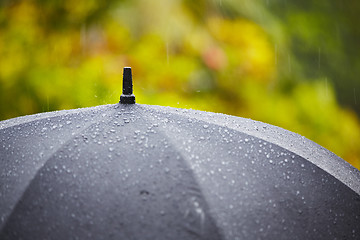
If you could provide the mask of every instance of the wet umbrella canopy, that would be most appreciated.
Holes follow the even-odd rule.
[[[132,93],[131,72],[129,68],[124,71],[124,91],[119,104],[101,106],[90,108],[53,112],[21,117],[0,122],[0,239],[229,239],[360,239],[360,172],[340,158],[306,138],[278,127],[247,119],[220,114],[166,107],[135,104],[135,98]]]

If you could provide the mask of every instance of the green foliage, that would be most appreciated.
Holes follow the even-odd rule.
[[[327,77],[332,83],[336,89],[336,96],[340,103],[344,106],[350,107],[360,115],[359,100],[356,99],[360,91],[360,82],[358,78],[360,71],[360,62],[359,58],[360,52],[359,44],[360,40],[360,30],[357,25],[359,17],[360,2],[356,0],[350,0],[346,1],[336,0],[332,1],[322,0],[313,1],[307,0],[304,1],[296,0],[294,1],[271,1],[268,7],[284,24],[284,32],[286,32],[291,43],[289,46],[291,51],[302,62],[301,73],[307,79],[315,79]]]
[[[337,102],[334,79],[327,71],[339,62],[332,62],[325,58],[319,63],[319,49],[327,49],[323,56],[338,56],[343,60],[346,54],[342,52],[343,39],[324,39],[332,36],[320,33],[330,24],[326,13],[308,14],[295,9],[278,16],[267,10],[265,1],[169,1],[161,0],[107,1],[93,0],[89,1],[23,0],[4,4],[0,9],[0,102],[0,120],[39,112],[90,106],[117,102],[121,93],[122,68],[130,65],[133,69],[136,96],[139,103],[164,105],[212,111],[247,117],[266,122],[297,132],[326,147],[359,168],[360,164],[360,125],[357,116],[349,109],[341,108]],[[318,9],[313,6],[300,5],[301,8]],[[279,11],[274,3],[273,12]],[[278,19],[286,19],[287,25]]]

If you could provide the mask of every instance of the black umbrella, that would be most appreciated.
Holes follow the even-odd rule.
[[[313,142],[299,135],[271,125],[247,119],[222,114],[166,107],[135,104],[131,80],[131,69],[124,69],[124,88],[121,103],[90,108],[44,113],[12,119],[0,122],[0,239],[232,239],[360,239],[360,173],[342,159]]]

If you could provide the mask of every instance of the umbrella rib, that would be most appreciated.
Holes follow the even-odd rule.
[[[62,149],[63,145],[64,146],[78,136],[91,127],[98,123],[97,121],[92,123],[80,130],[69,139],[65,142],[61,144],[57,150],[52,153],[44,162],[40,168],[38,169],[30,180],[19,198],[14,205],[10,213],[6,218],[3,223],[4,223],[0,229],[0,234],[2,233],[3,229],[5,229],[6,226],[9,218],[10,218],[12,214],[19,204],[28,188],[34,180],[39,173],[44,167],[51,158]],[[111,109],[110,107],[107,111]]]
[[[201,190],[199,182],[196,176],[192,173],[191,174],[196,184],[196,187],[192,186],[189,186],[189,190],[190,189],[194,192],[195,192],[204,200],[205,206],[208,211],[207,212],[210,223],[211,221],[216,227],[216,231],[220,239],[224,239],[224,235],[221,231],[221,229],[218,225],[217,221],[215,219],[212,215],[209,209],[210,209],[208,202],[202,190]],[[184,165],[189,169],[190,169],[187,158],[182,152],[177,145],[163,130],[159,128],[158,130],[163,137],[168,141],[171,142],[175,152],[181,157],[180,160],[182,159]],[[202,211],[202,214],[200,214],[200,220],[202,224],[204,223],[205,219],[205,215]],[[194,233],[192,234],[197,234],[197,232],[192,229],[187,229],[187,231]],[[142,116],[146,118],[150,121],[149,117],[145,114]],[[199,230],[202,232],[203,230],[204,229]],[[159,112],[157,112],[161,114],[163,113]]]
[[[192,173],[194,180],[196,184],[196,187],[192,186],[189,187],[196,192],[204,201],[208,210],[207,214],[210,221],[211,222],[216,226],[216,231],[221,238],[219,239],[224,239],[224,234],[222,233],[220,228],[214,217],[212,215],[209,209],[210,209],[208,202],[202,190],[201,190],[199,182],[196,176]],[[172,139],[167,136],[164,131],[160,130],[161,134],[170,142],[171,142],[174,149],[181,157],[180,159],[183,159],[183,164],[189,168],[190,168],[188,161],[186,157],[180,150]],[[205,215],[202,211],[201,213],[200,218],[202,224],[202,229],[205,220]],[[187,230],[195,233],[194,230],[189,229]],[[201,233],[203,230],[203,228],[202,230],[201,228]]]

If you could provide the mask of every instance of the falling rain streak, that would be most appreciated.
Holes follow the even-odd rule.
[[[47,111],[50,111],[49,102],[49,96],[48,93],[46,97],[47,101]]]
[[[80,41],[82,54],[86,54],[87,40],[88,42],[87,35],[87,28],[86,24],[82,24],[81,26],[80,33]]]
[[[320,69],[321,65],[321,49],[319,46],[318,51],[318,69]]]
[[[328,97],[328,81],[326,77],[325,79],[325,94],[326,100]]]
[[[167,63],[169,66],[169,44],[167,40],[166,45],[166,49]]]
[[[291,57],[289,53],[288,55],[288,65],[289,71],[291,74]]]
[[[354,100],[356,106],[357,104],[356,91],[355,87],[354,89]]]

